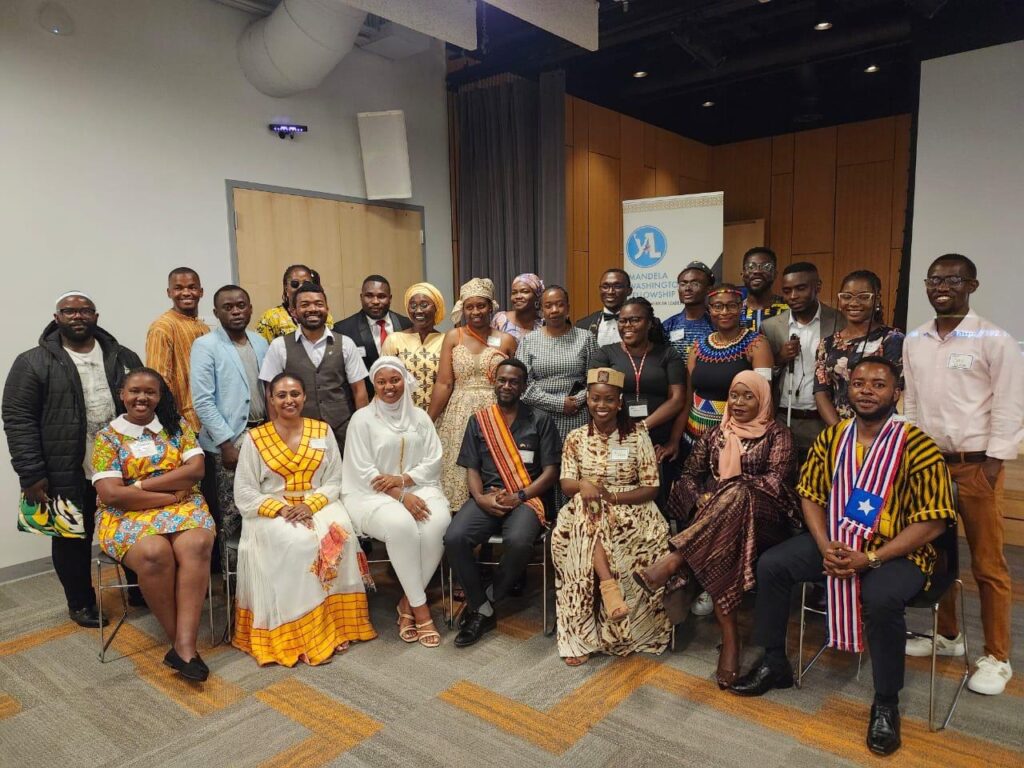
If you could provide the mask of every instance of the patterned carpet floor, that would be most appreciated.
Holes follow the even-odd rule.
[[[0,766],[15,768],[118,766],[302,766],[452,766],[514,768],[538,766],[721,766],[815,768],[879,763],[863,746],[871,693],[869,659],[858,676],[856,657],[827,651],[799,690],[775,691],[760,699],[743,699],[719,691],[711,680],[718,638],[713,618],[690,617],[679,631],[676,649],[658,657],[596,658],[578,670],[560,662],[553,639],[542,632],[539,572],[532,568],[527,597],[506,604],[497,630],[469,649],[454,648],[452,633],[442,626],[443,645],[436,651],[400,642],[393,623],[398,586],[381,570],[369,603],[379,639],[356,645],[323,668],[259,668],[251,658],[224,644],[210,648],[209,627],[204,623],[201,650],[213,673],[205,685],[195,686],[177,678],[160,662],[167,646],[152,615],[135,608],[113,644],[116,659],[103,665],[97,660],[98,633],[68,622],[59,585],[52,572],[0,585]],[[907,685],[901,698],[904,747],[891,762],[902,766],[972,767],[1024,766],[1024,550],[1010,548],[1015,581],[1013,629],[1016,659],[1022,664],[1003,697],[984,697],[965,691],[950,728],[937,734],[927,731],[928,659],[909,659]],[[976,585],[967,576],[968,626],[972,657],[981,653]],[[938,705],[949,702],[958,678],[957,659],[939,660]],[[928,611],[911,611],[911,628],[930,628]],[[809,649],[821,643],[821,625],[814,623],[805,644]],[[224,599],[215,593],[217,629],[223,633]],[[440,617],[440,589],[433,590],[435,616]],[[744,606],[740,621],[749,629],[750,605]],[[797,632],[791,632],[790,650],[795,657]]]

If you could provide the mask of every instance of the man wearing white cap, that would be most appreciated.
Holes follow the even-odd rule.
[[[125,409],[117,395],[127,371],[143,366],[138,356],[97,325],[98,317],[93,299],[78,290],[59,295],[52,321],[45,328],[36,347],[20,354],[13,363],[3,391],[2,417],[13,465],[28,505],[49,503],[51,507],[74,508],[81,512],[84,538],[52,537],[52,551],[55,570],[65,591],[70,617],[81,626],[94,628],[100,625],[91,577],[90,560],[97,495],[90,484],[92,448],[96,433]],[[134,574],[129,574],[129,582],[135,582]]]

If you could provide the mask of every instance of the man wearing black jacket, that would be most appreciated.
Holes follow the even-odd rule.
[[[345,335],[352,339],[365,366],[368,370],[379,357],[381,347],[388,335],[411,327],[410,318],[390,310],[392,298],[391,288],[387,278],[380,275],[369,275],[363,281],[360,293],[361,310],[335,323],[332,332]],[[366,381],[367,396],[372,399],[374,392],[372,383],[368,377]]]
[[[70,617],[81,626],[95,628],[100,624],[91,577],[90,562],[97,497],[90,483],[92,446],[96,433],[125,409],[117,395],[127,372],[143,365],[138,356],[97,325],[98,315],[93,301],[81,292],[69,292],[58,298],[53,320],[44,330],[37,346],[17,356],[7,377],[2,399],[2,416],[12,462],[27,500],[32,504],[64,498],[82,512],[86,537],[82,539],[52,538],[52,557],[56,573],[65,591]],[[129,582],[135,582],[134,574],[129,574]]]

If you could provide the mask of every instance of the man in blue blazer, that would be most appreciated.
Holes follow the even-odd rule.
[[[195,411],[202,426],[198,436],[201,447],[213,458],[216,470],[217,506],[220,512],[218,525],[223,535],[229,538],[240,530],[241,522],[233,498],[234,471],[238,461],[239,447],[247,429],[262,423],[268,418],[264,387],[258,375],[269,345],[258,333],[247,330],[252,314],[251,298],[244,289],[235,285],[225,285],[215,293],[213,313],[221,326],[197,339],[191,349],[190,380]]]

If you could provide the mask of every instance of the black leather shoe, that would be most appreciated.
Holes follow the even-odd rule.
[[[476,643],[484,634],[496,628],[496,615],[486,616],[476,611],[469,611],[454,641],[455,647],[466,647]]]
[[[785,668],[776,669],[762,661],[734,682],[728,690],[735,695],[751,697],[760,696],[773,689],[787,689],[793,687],[793,672],[787,661]]]
[[[901,747],[900,729],[900,718],[898,707],[876,703],[871,706],[870,721],[866,739],[866,743],[870,751],[880,755],[890,755]]]
[[[515,580],[510,586],[507,591],[507,595],[511,597],[520,597],[524,594],[526,585],[526,578],[524,574]]]
[[[198,682],[203,682],[209,677],[209,669],[199,656],[198,654],[189,661],[185,662],[172,646],[163,659],[164,664],[174,669],[180,675],[186,679]]]
[[[72,620],[79,625],[86,628],[99,628],[101,625],[97,606],[95,604],[75,610],[69,610],[69,615]],[[105,617],[103,621],[103,626],[106,626],[111,622]]]

